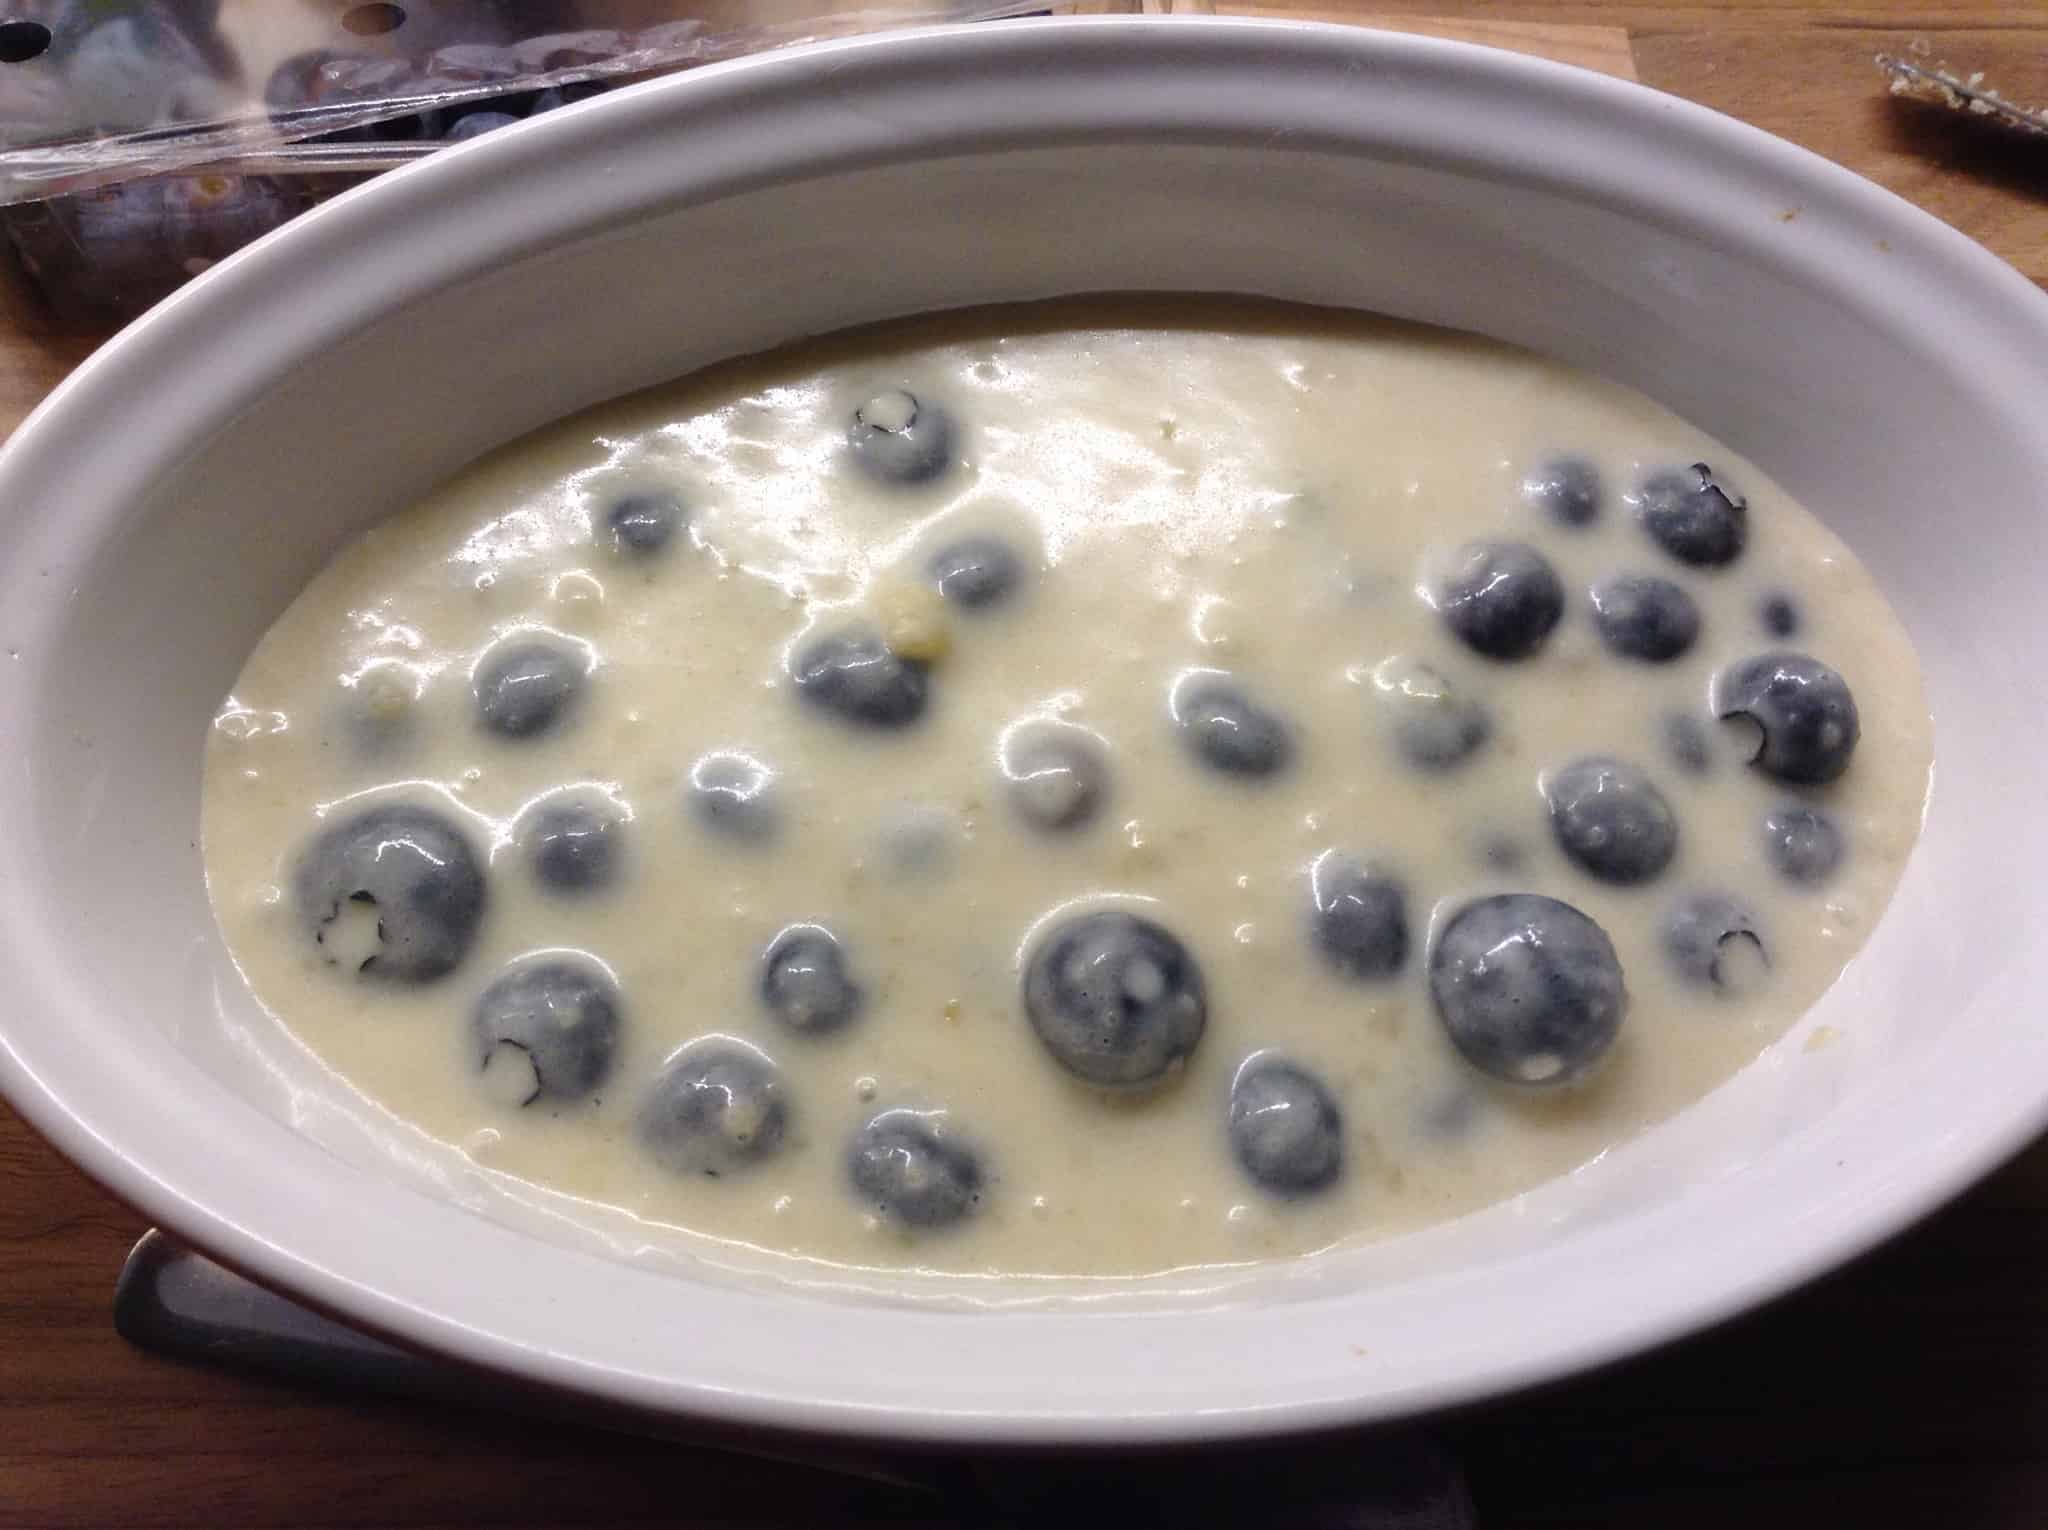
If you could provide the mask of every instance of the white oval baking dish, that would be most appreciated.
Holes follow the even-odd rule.
[[[37,1128],[124,1199],[237,1268],[366,1326],[484,1367],[657,1413],[902,1440],[1099,1443],[1244,1435],[1390,1417],[1551,1377],[1712,1322],[1862,1250],[1958,1190],[2048,1123],[2042,715],[2035,704],[2048,438],[2048,299],[1981,249],[1882,191],[1782,142],[1652,91],[1499,52],[1314,25],[1106,20],[933,30],[767,55],[620,93],[487,138],[341,198],[191,284],[82,367],[0,454],[0,847],[0,1086]],[[1839,985],[1785,1042],[1699,1106],[1560,1183],[1423,1236],[1281,1267],[1208,1294],[966,1311],[647,1269],[426,1194],[389,1166],[293,1127],[314,1124],[238,1042],[266,1023],[221,957],[194,843],[206,721],[249,648],[335,545],[491,445],[591,402],[795,337],[915,311],[1063,293],[1134,289],[1249,292],[1449,323],[1544,350],[1634,384],[1749,455],[1858,549],[1916,635],[1936,716],[1938,772],[1924,839],[1884,922]]]

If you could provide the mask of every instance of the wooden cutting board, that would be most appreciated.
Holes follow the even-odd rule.
[[[1265,5],[1251,0],[1149,0],[1082,0],[1070,8],[1076,13],[1139,13],[1170,15],[1236,15],[1257,18],[1304,20],[1347,24],[1493,46],[1531,54],[1632,80],[1637,78],[1627,29],[1620,26],[1547,22],[1538,20],[1383,13],[1366,8]]]
[[[1421,10],[1383,10],[1367,4],[1286,5],[1257,0],[1071,0],[1075,13],[1215,14],[1345,23],[1501,47],[1630,79],[1703,103],[1818,152],[1906,197],[1989,247],[2038,283],[2048,284],[2048,139],[2021,139],[1933,105],[1891,101],[1874,60],[1880,52],[1946,64],[1965,75],[1979,71],[2008,97],[2024,104],[2048,104],[2048,0],[1879,0],[1863,5],[1816,0],[1442,0]]]

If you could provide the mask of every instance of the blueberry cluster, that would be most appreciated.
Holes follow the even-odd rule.
[[[460,61],[440,55],[419,58],[387,53],[374,55],[325,46],[290,56],[275,67],[265,84],[262,99],[271,116],[298,136],[330,119],[376,109],[380,102],[404,105],[458,91],[466,98],[454,104],[383,116],[381,121],[315,134],[314,142],[460,142],[604,92],[605,81],[591,80],[482,96],[472,94],[478,86],[511,79],[522,71],[509,56],[494,71],[475,46]]]
[[[407,803],[368,807],[324,830],[303,850],[295,885],[297,909],[315,950],[363,982],[427,985],[449,978],[469,957],[489,904],[489,880],[468,832],[446,811]],[[630,1008],[617,975],[589,953],[549,950],[518,957],[489,979],[468,1008],[469,1049],[480,1088],[514,1108],[594,1103],[611,1076]],[[788,1148],[797,1104],[770,1053],[740,1037],[713,1033],[689,1042],[667,1059],[643,1094],[634,1116],[636,1138],[653,1161],[679,1174],[717,1178],[745,1172]],[[963,1219],[980,1203],[984,1174],[977,1148],[947,1127],[943,1115],[897,1108],[876,1115],[847,1146],[848,1184],[879,1216],[907,1229],[930,1229]],[[782,929],[760,955],[755,985],[760,1013],[769,1026],[799,1046],[857,1024],[866,1008],[867,988],[840,937],[825,924],[805,922]],[[581,894],[610,880],[618,822],[578,803],[537,807],[523,837],[536,878],[552,893]]]
[[[1665,573],[1619,572],[1595,584],[1589,595],[1594,628],[1605,650],[1624,662],[1666,664],[1692,651],[1704,626],[1698,601],[1683,580],[1715,576],[1740,560],[1751,534],[1747,500],[1706,462],[1649,472],[1626,501],[1649,544],[1668,561]],[[1861,732],[1856,703],[1841,674],[1809,654],[1778,646],[1728,666],[1713,682],[1710,718],[1671,712],[1656,723],[1662,753],[1679,772],[1697,777],[1711,770],[1715,748],[1710,722],[1741,743],[1751,767],[1792,789],[1825,786],[1846,771]],[[1548,786],[1559,842],[1579,865],[1611,882],[1645,881],[1660,873],[1676,846],[1676,828],[1666,803],[1640,770],[1617,761],[1579,761],[1557,772]],[[1536,652],[1563,615],[1560,582],[1539,551],[1517,542],[1468,549],[1465,565],[1446,584],[1438,602],[1450,629],[1475,651],[1494,659],[1524,658]],[[1815,886],[1833,876],[1847,849],[1839,826],[1811,802],[1792,801],[1768,815],[1762,829],[1764,854],[1772,867],[1793,884]],[[1524,477],[1523,497],[1558,529],[1570,532],[1592,525],[1605,513],[1604,486],[1595,467],[1568,456],[1544,463]],[[1766,638],[1780,644],[1799,635],[1807,623],[1797,600],[1784,590],[1768,589],[1756,600],[1756,623]]]
[[[1480,1077],[1508,1087],[1551,1090],[1590,1077],[1616,1043],[1630,1006],[1621,960],[1606,930],[1570,902],[1520,890],[1448,905],[1431,932],[1417,935],[1408,878],[1369,855],[1332,847],[1308,866],[1301,925],[1306,949],[1338,983],[1371,987],[1418,974],[1450,1050]],[[1212,994],[1196,950],[1151,912],[1098,908],[1054,912],[1026,940],[1016,1006],[1049,1060],[1081,1089],[1130,1097],[1162,1089],[1183,1072],[1208,1032]],[[306,933],[326,960],[367,982],[434,984],[463,966],[491,904],[485,867],[461,824],[439,809],[387,803],[327,826],[302,853],[294,890]],[[1804,795],[1842,775],[1859,739],[1856,705],[1841,675],[1807,654],[1775,647],[1729,665],[1714,679],[1708,715],[1670,714],[1656,724],[1671,768],[1693,775],[1713,769],[1714,728],[1739,733],[1751,767],[1785,788],[1758,828],[1757,856],[1794,887],[1827,883],[1848,853],[1839,825]],[[548,951],[516,959],[483,985],[469,1009],[470,1046],[482,1084],[514,1107],[593,1100],[610,1076],[632,1006],[613,972],[588,953]],[[1686,585],[1740,559],[1748,540],[1747,503],[1704,464],[1649,474],[1628,503],[1664,570],[1618,572],[1590,589],[1590,618],[1604,648],[1627,664],[1666,664],[1691,650],[1702,633],[1700,602]],[[716,1179],[740,1174],[800,1144],[801,1105],[769,1051],[753,1040],[716,1032],[677,1049],[645,1088],[634,1119],[643,1151],[675,1173]],[[1539,777],[1547,834],[1574,872],[1608,888],[1651,889],[1680,865],[1680,822],[1656,777],[1639,762],[1602,754],[1558,762]],[[1216,1115],[1220,1137],[1251,1184],[1284,1201],[1325,1191],[1345,1173],[1345,1114],[1334,1084],[1298,1059],[1260,1048],[1240,1060]],[[847,1186],[880,1220],[904,1230],[935,1230],[973,1215],[993,1183],[980,1148],[938,1112],[892,1106],[871,1117],[844,1147]],[[1531,662],[1568,615],[1565,583],[1535,544],[1495,539],[1466,546],[1431,598],[1450,636],[1492,664]],[[888,991],[831,922],[791,921],[759,953],[752,992],[763,1032],[803,1048],[877,1021]],[[788,657],[791,703],[844,728],[886,735],[914,728],[934,701],[931,661],[869,625],[810,636]],[[1297,720],[1244,676],[1199,668],[1166,686],[1165,719],[1187,768],[1254,792],[1292,769],[1307,744]],[[574,725],[594,679],[593,655],[557,634],[520,630],[496,640],[470,671],[476,727],[512,749]],[[1011,811],[1031,832],[1051,838],[1087,833],[1117,791],[1106,741],[1072,723],[1037,717],[1009,727],[996,749]],[[1494,739],[1493,714],[1431,666],[1397,656],[1371,671],[1395,756],[1426,776],[1456,771]],[[619,882],[629,846],[621,805],[565,790],[529,806],[513,836],[538,886],[552,897],[594,896]],[[963,433],[951,410],[901,387],[874,395],[851,413],[842,447],[849,470],[890,492],[915,493],[954,470]],[[1754,914],[1720,889],[1681,887],[1659,920],[1661,956],[1678,981],[1739,995],[1770,967],[1767,939]],[[786,811],[776,768],[738,749],[707,753],[686,772],[685,813],[706,837],[743,852],[778,840]],[[1028,560],[1001,538],[974,536],[945,543],[922,566],[927,585],[964,616],[984,620],[1025,589]],[[690,511],[672,492],[637,490],[594,518],[593,539],[614,558],[643,564],[666,556]],[[1559,458],[1533,470],[1522,487],[1554,535],[1574,535],[1606,513],[1601,475],[1581,458]],[[1774,592],[1756,607],[1765,636],[1783,642],[1802,625],[1791,598]],[[1497,837],[1486,856],[1501,871],[1522,864],[1522,842]]]

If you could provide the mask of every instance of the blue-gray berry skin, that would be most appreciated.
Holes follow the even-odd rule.
[[[1170,711],[1184,744],[1197,761],[1216,772],[1244,779],[1261,779],[1279,774],[1291,763],[1295,751],[1293,731],[1285,716],[1259,702],[1246,687],[1228,675],[1204,672],[1185,677],[1174,687]]]
[[[1692,567],[1715,568],[1731,564],[1746,547],[1748,529],[1746,501],[1721,482],[1707,463],[1696,463],[1687,467],[1661,471],[1645,479],[1637,492],[1637,510],[1643,526],[1655,543],[1677,560]]]
[[[588,667],[582,656],[560,643],[543,639],[512,638],[493,646],[479,661],[471,678],[479,719],[486,730],[508,739],[526,739],[542,735],[559,725],[571,713],[585,685]]]
[[[945,601],[969,611],[979,611],[1004,604],[1014,595],[1023,577],[1023,562],[1008,544],[993,536],[970,536],[948,543],[933,553],[927,563],[927,574]]]
[[[1445,922],[1430,956],[1430,989],[1435,1008],[1455,1049],[1471,1065],[1495,1080],[1551,1088],[1586,1076],[1608,1052],[1620,1032],[1628,1004],[1622,969],[1611,940],[1591,918],[1562,901],[1534,894],[1502,894],[1468,902]]]
[[[842,943],[823,925],[806,923],[788,926],[773,938],[763,955],[758,986],[759,997],[766,1011],[786,1028],[802,1034],[823,1035],[843,1029],[859,1015],[865,1003],[865,989],[851,974]]]
[[[781,826],[781,804],[774,771],[768,765],[740,751],[717,751],[698,758],[689,771],[687,796],[690,813],[701,826],[722,838],[739,844],[762,845],[776,838]]]
[[[1666,799],[1642,769],[1610,757],[1596,756],[1576,760],[1554,772],[1545,783],[1553,834],[1561,850],[1580,868],[1603,881],[1624,886],[1648,882],[1661,874],[1675,855],[1679,838],[1678,822]]]
[[[1745,718],[1755,725],[1759,738],[1751,763],[1774,778],[1798,784],[1824,784],[1838,778],[1847,768],[1860,735],[1860,719],[1852,693],[1840,673],[1806,654],[1777,650],[1744,660],[1724,671],[1716,683],[1716,709],[1721,718]]]
[[[1768,595],[1759,603],[1758,612],[1760,624],[1767,635],[1782,641],[1797,636],[1804,622],[1800,607],[1791,595],[1781,592],[1775,592]]]
[[[1774,869],[1787,880],[1805,887],[1821,886],[1833,877],[1846,855],[1846,843],[1841,830],[1832,817],[1802,804],[1787,804],[1771,810],[1763,824],[1766,857]]]
[[[1707,892],[1680,896],[1665,913],[1660,932],[1664,953],[1675,974],[1688,985],[1734,996],[1745,991],[1754,971],[1769,965],[1769,954],[1755,919],[1746,909],[1721,893]]]
[[[1655,576],[1621,576],[1604,581],[1591,591],[1596,629],[1604,646],[1615,656],[1645,663],[1665,663],[1680,657],[1692,647],[1701,630],[1701,613],[1691,595],[1675,582]]]
[[[943,1132],[932,1116],[906,1109],[892,1109],[873,1117],[855,1136],[848,1157],[849,1178],[857,1196],[885,1220],[907,1230],[934,1230],[960,1223],[977,1210],[984,1194],[985,1177],[978,1152],[949,1132]]]
[[[1409,955],[1410,937],[1406,887],[1399,879],[1335,851],[1319,856],[1310,869],[1313,945],[1330,969],[1352,981],[1368,982],[1388,979],[1403,971]]]
[[[1344,1166],[1342,1113],[1329,1087],[1310,1070],[1268,1051],[1248,1058],[1234,1076],[1228,1103],[1228,1134],[1233,1154],[1245,1174],[1262,1189],[1281,1198],[1295,1198],[1328,1189],[1340,1179]]]
[[[1604,487],[1598,469],[1586,459],[1568,454],[1547,460],[1528,472],[1523,479],[1522,492],[1525,502],[1542,511],[1558,526],[1570,529],[1582,529],[1594,523],[1600,515],[1604,497]]]
[[[558,86],[549,87],[534,93],[527,108],[527,116],[537,115],[601,95],[611,88],[614,81],[599,80],[570,81]]]
[[[581,803],[556,803],[535,808],[522,836],[536,877],[543,888],[554,893],[570,895],[598,892],[610,886],[617,876],[624,828],[618,817],[590,805]]]
[[[442,135],[446,142],[467,141],[506,126],[515,125],[520,119],[507,111],[471,111],[447,124]]]
[[[903,389],[890,389],[874,395],[855,410],[847,431],[848,452],[859,469],[875,481],[898,486],[916,486],[938,478],[953,461],[956,431],[950,412],[929,399]]]
[[[1098,818],[1113,789],[1110,767],[1102,742],[1085,730],[1068,724],[1047,721],[1023,725],[1006,736],[1000,760],[1012,809],[1032,830],[1051,835],[1070,834],[1084,829]]]
[[[524,1104],[543,1099],[572,1102],[590,1094],[610,1073],[621,1027],[622,1007],[616,986],[597,964],[585,958],[549,956],[516,961],[485,989],[472,1012],[472,1040],[480,1069],[492,1065],[492,1053],[501,1047],[517,1048],[531,1064],[534,1086]]]
[[[717,1178],[744,1171],[776,1155],[784,1146],[792,1106],[779,1069],[763,1051],[737,1038],[713,1035],[688,1043],[667,1060],[640,1107],[635,1124],[643,1148],[661,1165],[675,1173]]]
[[[877,632],[863,629],[815,637],[797,652],[790,667],[798,697],[809,706],[859,728],[881,731],[901,730],[917,722],[927,709],[929,686],[926,665],[896,655]]]
[[[1564,588],[1553,566],[1534,548],[1524,543],[1491,541],[1471,543],[1460,551],[1453,570],[1437,594],[1436,604],[1448,628],[1470,649],[1490,659],[1508,662],[1527,658],[1539,650],[1564,614]]]
[[[1032,1027],[1055,1061],[1081,1081],[1108,1090],[1138,1090],[1160,1083],[1191,1054],[1203,1035],[1207,1018],[1206,987],[1201,969],[1187,947],[1161,924],[1116,910],[1068,916],[1042,935],[1027,960],[1023,980],[1023,1004]]]
[[[1665,751],[1673,764],[1688,776],[1704,776],[1710,771],[1712,762],[1712,745],[1706,726],[1696,717],[1683,713],[1666,714],[1660,725],[1660,732]]]
[[[1376,664],[1371,674],[1379,706],[1387,719],[1395,751],[1408,766],[1429,774],[1444,774],[1457,768],[1475,755],[1492,735],[1492,719],[1486,708],[1432,667],[1399,655]]]
[[[1395,724],[1395,745],[1402,758],[1417,770],[1432,774],[1443,774],[1471,759],[1492,735],[1490,714],[1477,702],[1460,697],[1430,711],[1412,710]]]
[[[642,490],[625,494],[613,501],[605,513],[602,536],[614,553],[623,558],[648,559],[660,554],[669,546],[686,519],[681,498],[672,492],[660,490]]]
[[[374,916],[374,947],[365,954],[351,954],[357,976],[381,982],[426,983],[444,976],[460,964],[471,948],[486,907],[486,876],[468,837],[451,817],[427,807],[397,805],[366,808],[324,829],[301,854],[294,878],[296,906],[311,940],[339,960],[327,937],[344,915]]]

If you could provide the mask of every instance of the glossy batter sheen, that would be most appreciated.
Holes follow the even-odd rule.
[[[1629,390],[1493,343],[1358,318],[1239,305],[1125,301],[966,315],[876,331],[748,361],[594,410],[498,452],[342,551],[265,637],[221,711],[208,746],[204,841],[212,897],[233,952],[261,1001],[348,1086],[495,1170],[674,1229],[839,1264],[1027,1274],[1124,1274],[1285,1256],[1453,1217],[1577,1166],[1696,1098],[1752,1059],[1833,981],[1882,910],[1920,826],[1931,729],[1909,640],[1856,560],[1817,520],[1728,450]],[[1548,1089],[1489,1081],[1451,1047],[1427,985],[1434,933],[1470,897],[1507,891],[1565,900],[1611,936],[1630,995],[1618,1042],[1582,1082]],[[474,945],[450,973],[418,985],[366,981],[314,940],[293,893],[295,866],[322,826],[387,797],[454,813],[488,867],[488,904]],[[1163,1087],[1105,1095],[1062,1070],[1025,1018],[1022,953],[1049,914],[1093,905],[1138,911],[1184,941],[1206,983],[1207,1032]],[[506,962],[543,948],[590,953],[617,976],[623,1017],[614,1065],[591,1097],[520,1105],[478,1070],[470,1013]],[[743,1039],[779,1064],[788,1113],[781,1152],[716,1178],[658,1162],[634,1121],[663,1058],[710,1033]],[[1747,762],[1756,737],[1714,720],[1714,677],[1749,656],[1788,648],[1835,666],[1854,690],[1863,732],[1847,771],[1825,787],[1788,785]],[[1323,1079],[1342,1114],[1341,1168],[1324,1188],[1283,1198],[1251,1182],[1224,1125],[1233,1073],[1269,1048]],[[1680,835],[1671,864],[1635,886],[1597,881],[1559,849],[1541,783],[1588,754],[1638,765],[1669,801]],[[885,1108],[931,1112],[980,1158],[979,1200],[959,1225],[924,1230],[878,1214],[852,1183],[852,1135]],[[1454,635],[1437,605],[1470,538],[1525,541],[1558,571],[1565,615],[1529,658],[1487,658]],[[788,666],[808,639],[859,621],[928,665],[928,710],[907,728],[856,728],[799,699]],[[1406,884],[1411,947],[1391,977],[1343,974],[1311,942],[1310,865],[1335,849]],[[1006,730],[1030,719],[1061,719],[1100,740],[1107,797],[1081,828],[1051,834],[1024,819],[1000,764]],[[480,726],[471,673],[493,640],[533,628],[589,662],[588,686],[558,725],[515,739]],[[1174,728],[1168,696],[1190,671],[1228,672],[1288,724],[1292,757],[1267,776],[1206,767]],[[1724,567],[1687,566],[1649,536],[1631,496],[1646,476],[1699,461],[1748,503],[1747,547]],[[773,1019],[760,997],[760,957],[778,930],[811,921],[834,931],[865,1002],[841,1029],[799,1033]],[[958,422],[951,463],[925,484],[878,483],[849,460],[852,412],[904,388]],[[1697,602],[1698,639],[1669,663],[1617,658],[1598,639],[1588,589],[1620,573],[1670,578]],[[528,855],[533,814],[565,792],[622,818],[616,884],[581,896],[542,891]],[[1661,933],[1676,898],[1723,892],[1751,916],[1767,961],[1731,962],[1723,988],[1680,982]],[[1419,769],[1396,742],[1419,663],[1486,715],[1486,738],[1454,769]],[[689,805],[693,764],[735,750],[770,769],[780,823],[765,838],[715,833]],[[930,556],[970,531],[1015,550],[1022,576],[1009,598],[972,608],[934,592]],[[1841,829],[1847,854],[1818,886],[1788,880],[1766,857],[1765,816],[1803,803]],[[1562,452],[1594,465],[1604,485],[1591,524],[1572,525],[1529,497],[1523,483]],[[617,547],[605,520],[622,496],[671,493],[685,527],[651,557]]]

